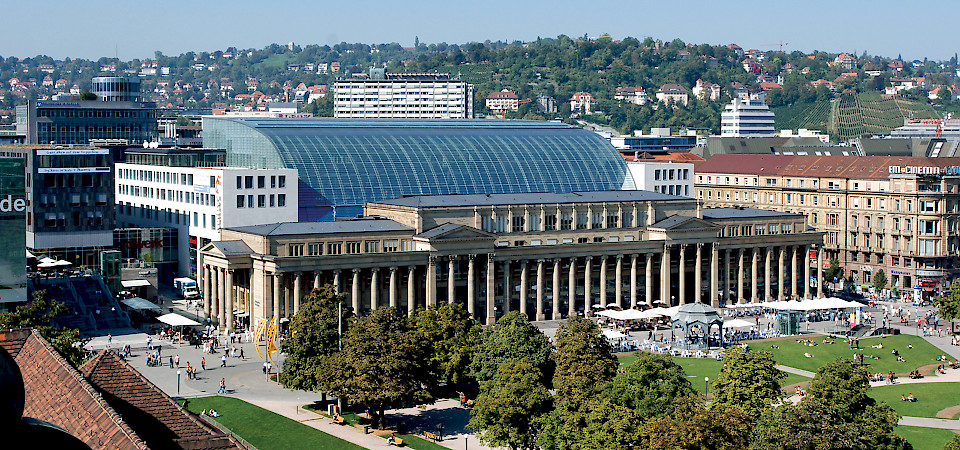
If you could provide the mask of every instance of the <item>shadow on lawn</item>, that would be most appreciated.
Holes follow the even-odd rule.
[[[439,424],[443,422],[443,434],[465,434],[473,432],[467,428],[470,417],[470,411],[466,409],[458,407],[451,407],[440,409],[434,409],[423,411],[416,415],[387,414],[388,423],[394,424],[401,423],[403,432],[408,433],[419,430],[424,431],[436,432]]]

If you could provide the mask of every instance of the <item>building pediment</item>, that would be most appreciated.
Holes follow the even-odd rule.
[[[414,239],[433,243],[447,241],[484,240],[493,240],[497,238],[497,235],[467,225],[450,223],[446,223],[437,227],[427,230],[422,233],[415,235]]]
[[[652,229],[669,232],[676,231],[714,231],[719,228],[716,224],[696,217],[677,215],[672,215],[648,227],[648,229]]]

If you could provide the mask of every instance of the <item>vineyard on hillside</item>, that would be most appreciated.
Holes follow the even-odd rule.
[[[796,129],[803,128],[820,130],[830,134],[834,142],[841,142],[867,134],[887,133],[903,124],[903,120],[908,117],[923,118],[934,118],[940,116],[928,103],[896,98],[882,98],[879,93],[870,93],[843,93],[833,100],[808,103],[802,103],[774,109],[776,116],[776,129]]]

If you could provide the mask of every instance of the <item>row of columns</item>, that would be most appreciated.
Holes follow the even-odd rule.
[[[805,246],[794,246],[743,248],[732,250],[724,250],[724,262],[728,269],[724,271],[724,292],[731,292],[729,253],[735,251],[737,260],[736,265],[737,280],[736,287],[738,302],[743,303],[760,301],[759,284],[759,260],[761,252],[765,252],[763,274],[763,299],[768,301],[773,299],[774,271],[772,264],[777,260],[776,279],[780,287],[777,291],[776,300],[781,301],[791,298],[811,298],[811,268],[806,258],[812,248],[809,244]],[[817,269],[817,297],[822,297],[822,270]],[[803,293],[800,292],[799,283],[800,278],[799,264],[803,264]],[[818,253],[817,268],[822,267],[822,248]],[[746,273],[746,261],[748,251],[750,260],[749,279]],[[745,284],[750,281],[750,290],[746,289]],[[787,284],[787,270],[791,275]],[[717,276],[711,272],[711,277]]]
[[[203,307],[205,317],[210,318],[220,328],[230,332],[234,331],[234,314],[236,294],[234,287],[234,270],[208,265],[204,269],[201,280],[204,284]]]

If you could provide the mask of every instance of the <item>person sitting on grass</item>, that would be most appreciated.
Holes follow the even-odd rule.
[[[388,444],[391,445],[398,445],[398,443],[395,432],[387,439]]]
[[[914,394],[910,393],[907,398],[907,401],[912,402],[917,402],[917,399],[912,395]]]
[[[907,399],[902,393],[901,396],[901,401],[907,401]]]
[[[215,418],[220,416],[216,410],[212,408],[211,408],[209,412],[209,414],[210,416]]]

